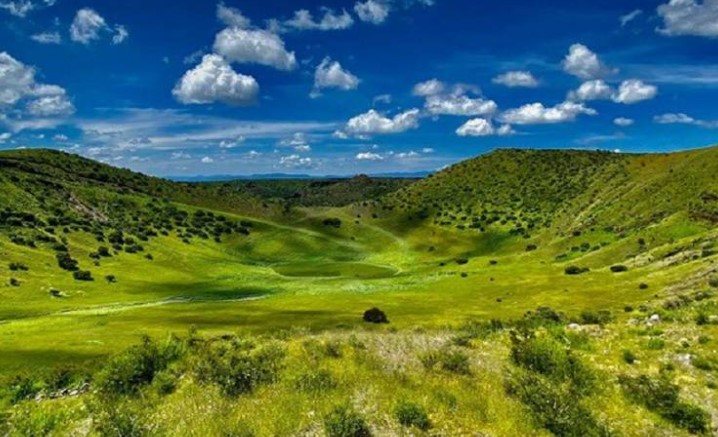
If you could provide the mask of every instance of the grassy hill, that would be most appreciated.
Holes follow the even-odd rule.
[[[0,435],[478,435],[710,435],[718,421],[718,305],[714,297],[718,282],[718,147],[674,154],[625,154],[577,151],[501,150],[457,164],[420,181],[358,177],[346,180],[177,183],[115,168],[60,151],[34,150],[0,151]],[[363,321],[364,310],[379,306],[390,322],[376,325]]]

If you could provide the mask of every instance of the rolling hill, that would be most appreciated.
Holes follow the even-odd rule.
[[[420,180],[357,177],[341,180],[174,182],[119,169],[70,154],[48,150],[0,151],[0,435],[497,435],[710,435],[718,422],[718,305],[714,297],[718,278],[718,147],[670,154],[628,154],[566,150],[499,150],[455,165]],[[389,323],[369,324],[361,316],[373,306],[386,314]]]

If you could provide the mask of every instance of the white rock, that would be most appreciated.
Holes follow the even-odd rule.
[[[567,329],[571,331],[577,331],[581,329],[581,325],[574,323],[570,323],[572,324],[567,325]]]
[[[658,314],[654,314],[650,316],[649,321],[652,323],[660,323],[661,321],[661,319],[659,315]]]

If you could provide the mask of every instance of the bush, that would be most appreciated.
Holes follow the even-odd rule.
[[[577,392],[564,384],[557,384],[542,376],[531,372],[516,372],[509,376],[507,383],[507,392],[518,399],[528,407],[537,422],[547,430],[559,437],[592,436],[602,437],[611,435],[608,429],[597,421],[588,409],[583,406]]]
[[[194,366],[194,371],[199,381],[218,385],[225,395],[234,396],[251,392],[258,386],[275,382],[279,376],[285,354],[284,350],[278,346],[270,345],[255,349],[252,345],[234,340],[205,343],[198,353],[199,357]]]
[[[414,427],[426,431],[432,426],[429,418],[423,407],[414,403],[406,401],[402,401],[396,406],[394,413],[397,420],[403,427]]]
[[[149,338],[145,338],[141,345],[132,347],[109,360],[95,378],[97,388],[102,393],[109,395],[123,395],[134,394],[142,387],[152,382],[156,374],[166,368],[170,362],[176,360],[181,354],[181,342],[173,337],[165,345],[159,345]]]
[[[641,290],[645,290],[649,288],[649,285],[645,283],[641,283],[640,285],[639,283],[639,289]]]
[[[589,269],[571,265],[565,268],[565,274],[568,275],[579,275],[585,273],[589,271]]]
[[[9,285],[13,287],[18,287],[22,284],[21,283],[17,278],[10,278],[9,281]]]
[[[628,271],[628,267],[624,265],[615,265],[610,267],[611,272],[616,273],[624,272]]]
[[[66,252],[60,252],[56,254],[56,257],[59,267],[65,270],[70,271],[75,271],[79,270],[78,261],[74,259]]]
[[[612,316],[610,311],[605,310],[601,310],[597,312],[587,311],[583,311],[580,316],[580,321],[582,324],[593,325],[604,325],[608,323],[612,320]]]
[[[385,313],[381,310],[375,307],[365,311],[363,315],[363,319],[365,322],[377,324],[383,324],[390,323]]]
[[[626,396],[634,402],[642,405],[660,415],[677,426],[693,433],[706,433],[710,427],[710,415],[699,407],[680,401],[679,396],[680,388],[664,376],[656,379],[651,378],[645,375],[635,377],[627,376],[619,376],[619,382],[623,389]]]
[[[624,350],[622,356],[625,363],[633,365],[637,359],[634,353],[629,350]]]
[[[106,277],[105,275],[105,280],[109,283],[116,283],[117,281],[117,279],[115,275],[107,275]]]
[[[709,286],[713,287],[714,288],[718,288],[718,276],[714,276],[714,277],[709,278],[708,282]]]
[[[25,264],[18,262],[13,262],[9,264],[9,267],[10,271],[28,271],[29,269]]]
[[[363,417],[348,406],[340,406],[335,408],[332,412],[327,415],[324,421],[325,430],[328,437],[370,437],[371,433]]]
[[[79,270],[74,272],[73,273],[73,277],[75,280],[82,281],[92,281],[94,280],[90,271],[83,271]]]
[[[424,353],[419,356],[419,360],[427,370],[433,370],[438,366],[443,370],[453,373],[466,375],[470,374],[470,366],[469,357],[461,351],[453,351],[445,349],[435,351],[429,351]]]

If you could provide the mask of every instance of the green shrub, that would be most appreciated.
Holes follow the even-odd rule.
[[[434,350],[420,354],[419,359],[420,361],[427,370],[432,370],[438,367],[443,370],[453,373],[466,375],[470,373],[470,366],[469,357],[461,351],[454,351],[446,349]]]
[[[665,342],[663,339],[657,338],[650,338],[647,344],[647,348],[650,350],[662,350],[665,346]]]
[[[13,262],[9,264],[9,270],[12,271],[28,271],[29,269],[25,264],[18,262]]]
[[[394,413],[397,420],[403,427],[414,427],[426,431],[432,426],[429,418],[423,407],[415,403],[406,401],[402,401],[395,408]]]
[[[363,417],[348,406],[338,406],[325,417],[324,424],[326,433],[328,437],[370,437],[371,433]]]
[[[531,372],[519,371],[509,375],[507,382],[507,392],[521,401],[529,410],[537,422],[543,427],[555,435],[561,437],[571,437],[586,436],[607,437],[611,435],[610,431],[596,420],[588,409],[584,407],[578,394],[570,385],[557,383],[541,375]]]
[[[714,277],[709,278],[708,282],[709,286],[713,287],[714,288],[718,288],[718,276],[714,276]]]
[[[82,281],[92,281],[94,280],[90,271],[85,271],[79,270],[73,272],[73,277],[75,280]]]
[[[589,270],[588,268],[580,267],[572,265],[565,268],[565,274],[568,275],[579,275],[588,272]]]
[[[157,434],[147,413],[148,409],[142,405],[125,400],[121,401],[111,401],[99,400],[89,405],[93,419],[92,423],[98,435],[105,437],[143,437]]]
[[[619,377],[619,382],[623,389],[626,396],[633,401],[657,413],[675,425],[692,433],[706,433],[710,427],[710,415],[699,407],[680,401],[679,396],[680,388],[674,384],[665,376],[655,379],[645,375],[641,375],[636,377],[626,376]]]
[[[613,318],[611,312],[607,310],[601,310],[596,312],[590,311],[583,311],[580,315],[580,319],[579,319],[582,324],[593,325],[604,325],[610,322]]]
[[[181,354],[181,345],[179,340],[172,338],[164,345],[160,345],[146,337],[141,345],[132,347],[120,354],[110,359],[104,367],[95,378],[95,384],[100,392],[110,396],[134,394],[142,387],[152,382],[156,374],[165,369],[170,362],[178,359]]]
[[[634,353],[629,350],[624,350],[622,354],[623,360],[628,364],[634,364],[637,358],[636,357]]]
[[[628,267],[624,265],[615,265],[610,267],[611,272],[616,273],[624,272],[628,271]]]
[[[224,341],[205,343],[198,352],[198,357],[194,365],[194,371],[199,381],[218,385],[225,395],[234,396],[251,392],[259,385],[274,383],[278,378],[285,354],[284,349],[272,344],[257,349],[253,345],[234,340]]]

